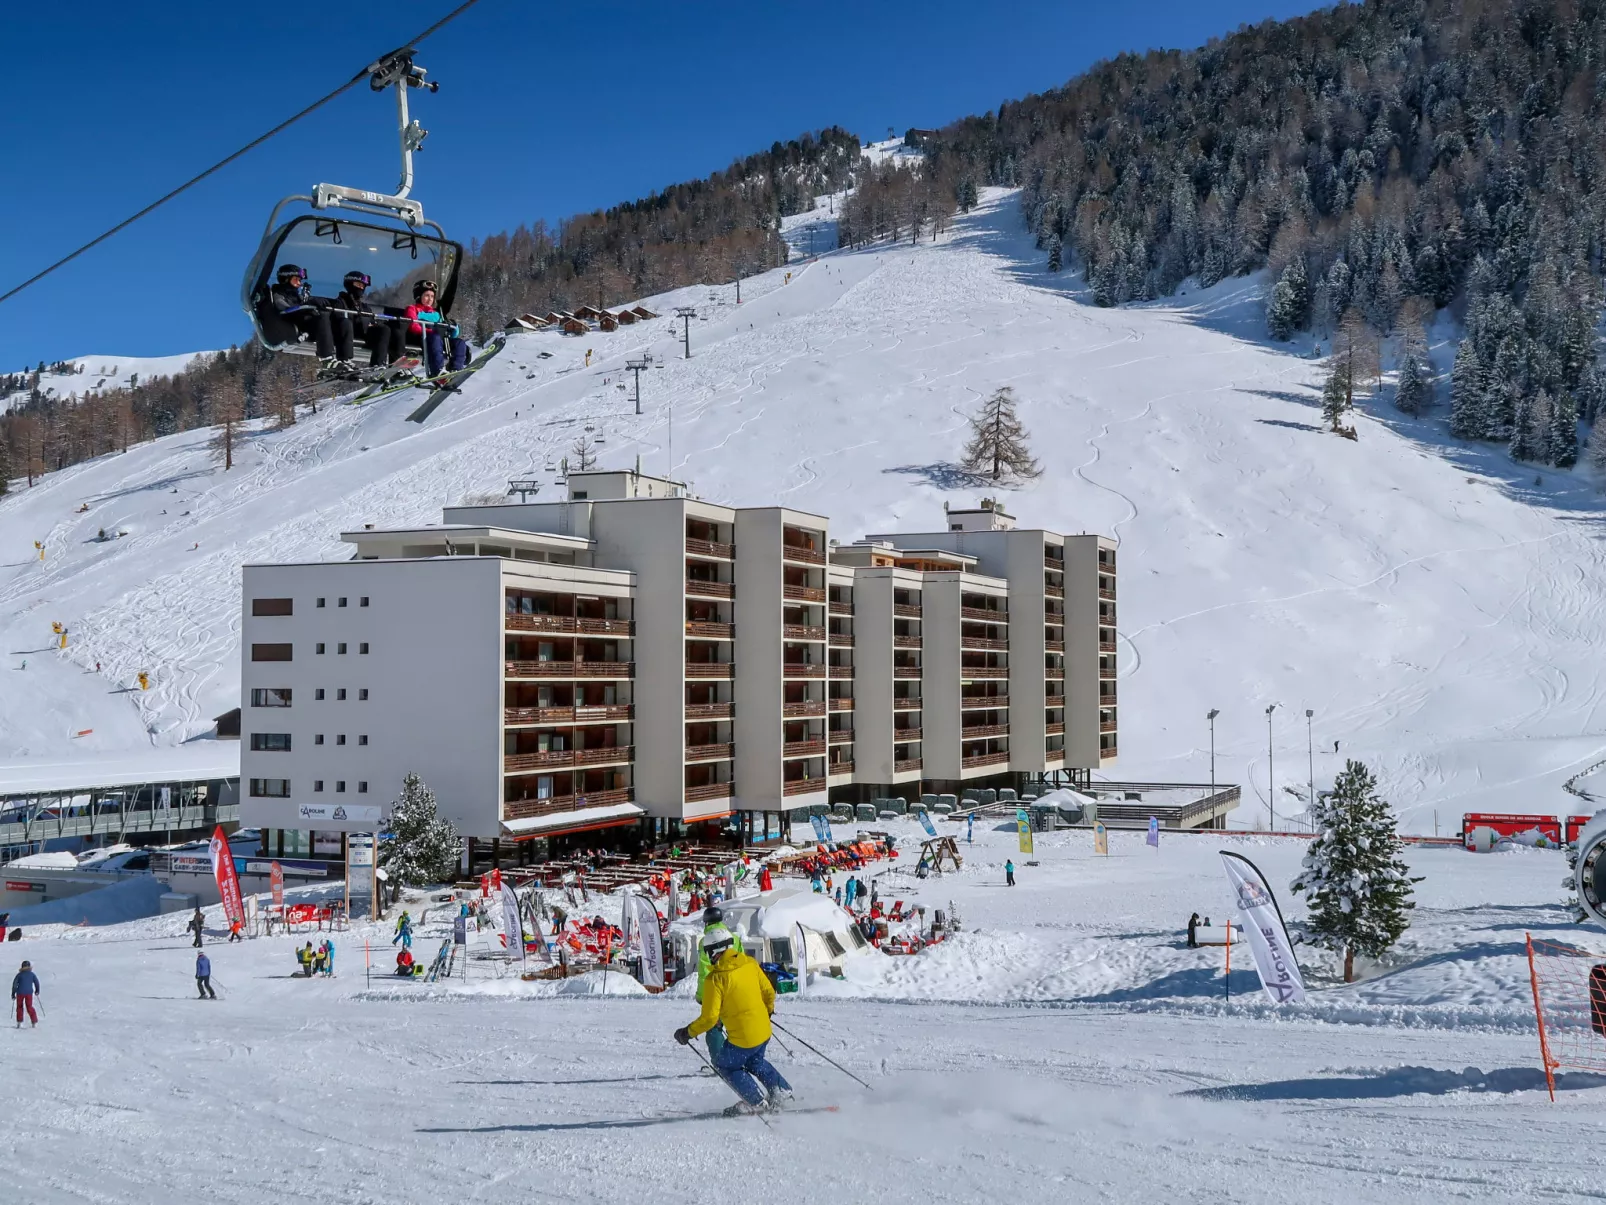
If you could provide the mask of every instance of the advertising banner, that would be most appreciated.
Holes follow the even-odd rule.
[[[1033,837],[1028,809],[1017,809],[1016,817],[1019,839],[1019,851],[1023,854],[1030,854],[1034,853]]]
[[[303,821],[318,821],[334,823],[361,823],[373,826],[379,824],[381,807],[374,805],[327,804],[298,804],[297,815]]]
[[[227,918],[231,922],[244,920],[244,909],[232,854],[222,827],[218,825],[210,842],[210,853],[213,873],[215,877]]]
[[[523,959],[525,950],[522,921],[517,896],[511,884],[503,882],[500,887],[500,895],[503,913],[503,927],[508,956]]]
[[[276,909],[282,909],[284,902],[284,874],[283,869],[279,862],[273,861],[270,867],[270,885],[272,902]]]
[[[1094,854],[1108,856],[1108,833],[1105,825],[1101,822],[1095,822],[1094,829]]]
[[[814,831],[817,842],[822,843],[827,840],[825,822],[825,818],[817,814],[811,814],[809,818],[812,827]]]
[[[797,972],[797,995],[806,995],[808,973],[807,972],[807,951],[805,931],[800,923],[795,923],[792,936]]]
[[[650,898],[645,895],[634,895],[627,902],[634,912],[641,950],[641,983],[648,988],[662,988],[664,984],[664,972],[661,930],[657,911]]]
[[[925,809],[921,809],[918,813],[918,817],[923,827],[929,836],[936,837],[937,833],[933,823],[928,813]]]
[[[1260,871],[1247,859],[1236,853],[1220,851],[1226,872],[1233,887],[1243,923],[1243,934],[1251,948],[1265,992],[1274,1003],[1304,1002],[1305,990],[1299,969],[1293,957],[1286,927],[1272,891]]]
[[[1160,843],[1159,838],[1159,823],[1157,817],[1151,816],[1149,819],[1148,830],[1145,843],[1158,849]]]

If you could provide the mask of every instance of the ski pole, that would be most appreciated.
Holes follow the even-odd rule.
[[[688,1041],[687,1046],[698,1058],[701,1062],[734,1092],[735,1088],[726,1077],[719,1072],[697,1046]],[[773,1128],[769,1120],[760,1113],[753,1114],[763,1121],[767,1128]],[[745,1098],[738,1091],[737,1095],[738,1100],[745,1102]]]
[[[772,1025],[797,1041],[805,1048],[814,1053],[831,1065],[868,1089],[873,1088],[867,1082],[806,1041],[789,1029],[785,1029],[772,1019]]]

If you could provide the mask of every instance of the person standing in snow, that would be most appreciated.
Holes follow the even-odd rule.
[[[392,943],[394,947],[399,941],[404,949],[410,949],[412,942],[411,918],[409,913],[404,911],[399,918],[396,925]]]
[[[210,984],[211,966],[209,958],[203,952],[196,955],[195,974],[200,999],[217,999],[216,994]]]
[[[16,1027],[21,1028],[25,1008],[32,1026],[37,1026],[38,1018],[34,1003],[34,997],[41,994],[40,983],[28,960],[23,960],[19,970],[14,978],[12,988],[12,997],[15,1001]]]
[[[1197,929],[1200,922],[1200,918],[1198,913],[1194,912],[1190,917],[1187,927],[1187,942],[1188,948],[1197,948]]]
[[[202,934],[204,926],[204,918],[201,910],[198,906],[186,928],[194,934],[193,948],[199,948],[203,945]]]
[[[790,1085],[765,1057],[772,1030],[771,1019],[776,999],[775,990],[757,963],[737,947],[728,930],[724,930],[711,941],[705,938],[703,949],[714,965],[704,985],[701,1015],[689,1025],[676,1031],[673,1037],[684,1046],[695,1037],[722,1025],[727,1037],[712,1065],[743,1100],[726,1110],[727,1116],[778,1108],[792,1098]]]
[[[1015,886],[1014,867],[1012,860],[1006,860],[1005,869],[1006,881],[1006,885],[1010,887]]]

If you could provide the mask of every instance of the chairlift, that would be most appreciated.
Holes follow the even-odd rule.
[[[372,280],[364,298],[377,318],[400,327],[407,345],[417,347],[420,339],[400,322],[418,280],[436,281],[437,309],[450,312],[464,255],[461,245],[449,239],[440,224],[425,218],[422,203],[409,197],[414,176],[412,158],[428,133],[407,113],[409,88],[439,89],[413,61],[411,47],[387,55],[369,68],[369,84],[374,93],[395,88],[402,167],[401,178],[394,195],[321,182],[310,193],[287,196],[275,204],[242,283],[241,303],[262,346],[268,350],[309,356],[317,354],[310,325],[272,307],[272,291],[281,268],[292,264],[302,269],[309,302],[289,313],[325,311],[336,321],[352,313],[334,305],[349,272],[362,272]],[[281,211],[300,202],[315,210],[280,223]],[[372,353],[359,338],[354,345],[354,363],[369,366]],[[349,211],[368,220],[331,214],[334,210]]]

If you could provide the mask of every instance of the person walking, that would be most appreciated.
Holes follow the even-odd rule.
[[[25,1008],[32,1026],[37,1026],[38,1018],[34,1003],[34,997],[41,994],[40,983],[28,960],[23,960],[12,984],[12,997],[15,1001],[16,1027],[21,1028]]]
[[[1006,882],[1007,886],[1012,887],[1016,885],[1014,875],[1014,865],[1012,860],[1006,860],[1005,868]]]
[[[196,955],[195,975],[200,999],[217,999],[216,994],[210,984],[211,966],[209,958],[203,952]]]
[[[1188,948],[1197,948],[1197,929],[1200,922],[1200,915],[1195,911],[1190,917],[1187,926],[1187,944]]]
[[[194,934],[193,948],[199,948],[203,945],[202,936],[204,925],[204,917],[201,909],[197,907],[186,929]]]
[[[400,942],[403,948],[410,949],[412,942],[412,925],[410,913],[404,911],[399,918],[395,927],[393,939],[393,946]]]
[[[243,942],[243,920],[239,918],[234,918],[229,921],[229,943],[239,942]]]
[[[742,1099],[725,1111],[728,1116],[777,1109],[792,1099],[791,1086],[765,1056],[772,1031],[771,1020],[776,998],[774,988],[757,963],[737,947],[728,929],[704,940],[703,950],[714,966],[703,986],[702,1011],[696,1020],[674,1032],[675,1040],[683,1045],[721,1025],[725,1028],[726,1040],[713,1060],[716,1070]]]

